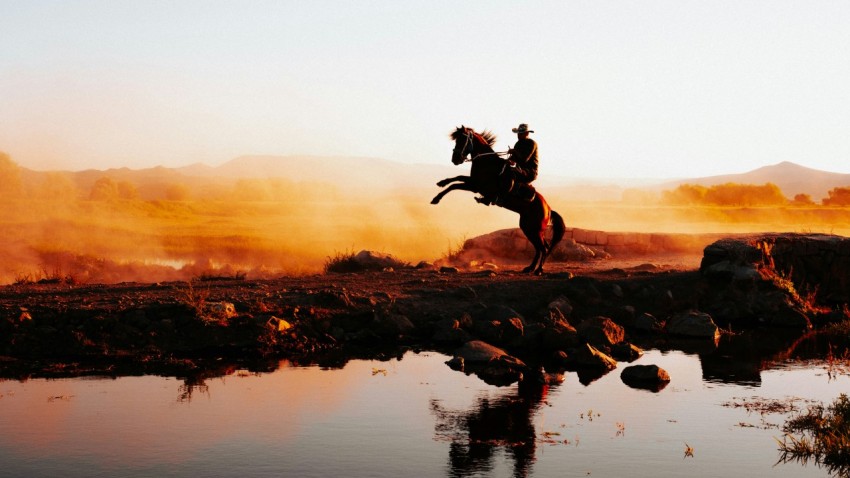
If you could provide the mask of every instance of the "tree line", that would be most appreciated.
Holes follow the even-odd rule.
[[[781,206],[793,205],[798,206],[813,206],[817,204],[809,194],[797,194],[791,199],[787,198],[776,184],[768,183],[762,185],[727,183],[710,186],[706,186],[691,184],[682,184],[672,190],[666,190],[661,193],[660,202],[665,205],[678,206],[692,205],[697,206]],[[850,206],[850,187],[836,187],[828,191],[828,196],[820,200],[822,206]]]

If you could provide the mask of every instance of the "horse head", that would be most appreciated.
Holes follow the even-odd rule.
[[[496,137],[487,130],[480,134],[471,129],[462,125],[450,134],[450,138],[455,141],[455,145],[451,159],[453,164],[459,165],[465,162],[470,155],[472,160],[479,154],[483,152],[492,152],[492,144],[496,141]]]

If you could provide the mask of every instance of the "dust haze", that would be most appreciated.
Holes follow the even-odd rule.
[[[478,205],[469,192],[451,192],[438,207],[428,202],[439,189],[433,184],[444,176],[437,172],[365,184],[360,180],[356,186],[272,177],[267,179],[209,175],[205,177],[184,176],[166,168],[141,171],[120,170],[73,172],[38,172],[19,167],[10,156],[0,153],[0,197],[4,204],[0,217],[4,251],[0,260],[0,283],[51,281],[95,283],[176,281],[202,277],[267,277],[320,273],[329,258],[366,249],[388,253],[406,262],[433,261],[459,248],[465,239],[500,229],[517,227],[518,216],[506,210]],[[814,205],[771,207],[710,207],[699,205],[663,205],[652,193],[625,193],[620,201],[594,199],[587,193],[581,201],[554,187],[551,193],[543,191],[552,207],[565,217],[568,227],[613,231],[668,232],[753,232],[776,231],[845,233],[850,230],[847,208],[827,208]]]

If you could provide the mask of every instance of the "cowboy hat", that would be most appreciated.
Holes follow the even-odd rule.
[[[517,128],[513,128],[512,131],[514,133],[534,133],[534,131],[529,129],[528,125],[523,123],[524,124],[520,124]]]

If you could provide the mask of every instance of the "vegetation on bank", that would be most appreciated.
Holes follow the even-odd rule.
[[[812,460],[818,465],[825,467],[831,474],[842,477],[850,476],[850,400],[846,394],[841,394],[828,408],[821,405],[813,406],[805,413],[791,419],[784,426],[785,435],[779,443],[780,454],[780,462],[798,461],[804,464]]]

